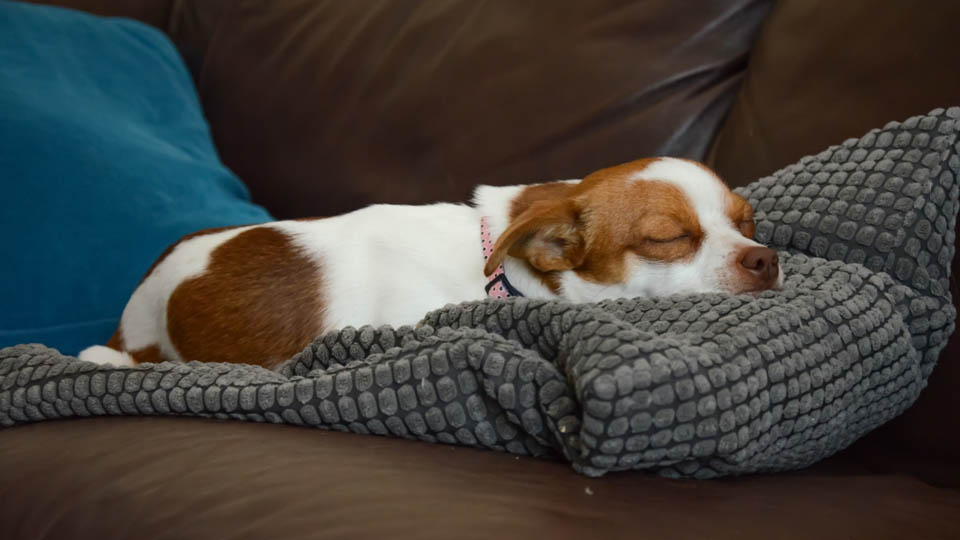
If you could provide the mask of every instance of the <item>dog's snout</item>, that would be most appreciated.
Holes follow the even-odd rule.
[[[779,258],[777,252],[769,248],[759,246],[750,248],[741,253],[740,263],[744,268],[757,277],[772,283],[777,280],[779,273]]]

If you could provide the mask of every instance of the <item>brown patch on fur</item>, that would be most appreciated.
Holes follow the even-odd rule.
[[[255,364],[270,367],[300,351],[322,332],[321,270],[313,260],[301,253],[284,232],[268,227],[257,227],[240,233],[212,251],[209,267],[204,274],[185,281],[178,286],[167,301],[167,331],[173,345],[184,360],[193,360]]]
[[[583,242],[578,230],[576,210],[572,200],[568,199],[536,201],[526,210],[511,222],[495,243],[493,251],[486,263],[484,270],[486,275],[491,275],[508,255],[524,260],[537,270],[546,273],[572,269],[580,265],[583,257]]]
[[[568,195],[575,184],[568,182],[552,182],[542,184],[532,185],[524,188],[516,198],[510,202],[509,216],[510,222],[514,222],[518,216],[527,210],[535,203],[542,201],[558,201]],[[524,258],[523,260],[528,271],[550,290],[555,293],[560,293],[560,283],[558,273],[540,270]]]
[[[693,256],[702,241],[703,235],[697,216],[683,192],[675,186],[655,180],[625,182],[607,181],[599,183],[590,195],[591,210],[585,220],[588,224],[586,231],[589,248],[587,260],[591,263],[577,272],[582,278],[598,283],[612,283],[625,281],[627,272],[626,253],[632,251],[644,259],[667,262],[677,261]]]
[[[733,223],[744,236],[748,238],[753,239],[755,232],[755,226],[753,208],[746,199],[736,193],[730,192],[730,196],[728,200],[727,213]]]
[[[565,182],[553,182],[549,183],[532,185],[523,189],[519,195],[510,202],[509,217],[511,221],[515,219],[522,213],[528,209],[536,202],[548,200],[555,201],[562,199],[570,193],[576,184]]]
[[[174,249],[182,243],[195,237],[207,235],[237,228],[240,226],[223,226],[225,227],[208,228],[185,235],[172,244],[167,247],[161,254],[151,265],[141,279],[140,284],[153,272],[156,267],[172,253]]]
[[[192,238],[236,228],[238,226],[224,226],[226,227],[211,228],[198,231],[185,235],[172,244],[166,247],[159,257],[152,263],[139,282],[140,285],[152,274],[156,267],[172,253],[174,249],[182,243]],[[163,361],[160,354],[159,348],[155,346],[151,346],[137,351],[127,351],[136,363],[149,362],[158,362]],[[122,328],[120,323],[112,336],[105,345],[113,349],[121,352],[125,351],[125,343],[123,337]]]
[[[152,345],[147,347],[133,351],[128,351],[128,353],[133,359],[135,364],[148,363],[158,363],[166,360],[163,356],[158,345]]]
[[[122,329],[118,326],[117,330],[106,344],[106,346],[115,350],[123,352],[124,351],[132,357],[134,364],[147,363],[157,363],[165,360],[160,351],[159,346],[153,345],[134,351],[125,351],[125,344],[123,336]]]
[[[120,328],[119,324],[115,332],[106,344],[106,346],[115,350],[119,351],[123,351],[125,346],[121,326]]]

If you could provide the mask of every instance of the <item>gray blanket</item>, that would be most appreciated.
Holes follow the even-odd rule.
[[[102,415],[178,415],[292,424],[480,447],[539,456],[561,456],[583,473],[597,476],[613,470],[645,469],[669,476],[703,477],[800,468],[832,454],[903,411],[915,401],[954,327],[955,314],[947,285],[957,217],[960,108],[897,122],[803,160],[740,191],[757,208],[757,238],[780,249],[787,281],[783,290],[750,295],[714,295],[624,300],[585,305],[518,299],[461,304],[429,313],[416,328],[349,328],[323,336],[275,371],[233,364],[149,364],[126,370],[86,363],[37,344],[0,350],[0,425],[7,426],[50,419]]]

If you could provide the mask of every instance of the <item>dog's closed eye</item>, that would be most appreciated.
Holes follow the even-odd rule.
[[[685,233],[681,234],[667,237],[648,237],[646,240],[653,243],[662,244],[667,244],[677,242],[684,240],[688,240],[692,237],[689,233]]]

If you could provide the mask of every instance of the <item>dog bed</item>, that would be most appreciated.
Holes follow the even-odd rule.
[[[521,299],[467,303],[432,311],[415,327],[345,329],[322,336],[275,371],[236,364],[166,363],[120,369],[83,362],[36,343],[0,350],[0,426],[11,426],[50,419],[107,415],[177,415],[291,424],[479,447],[535,456],[561,456],[584,474],[595,476],[618,470],[647,470],[669,476],[701,478],[798,469],[832,454],[907,409],[918,396],[954,326],[955,314],[948,287],[958,204],[960,107],[896,122],[807,158],[741,190],[757,210],[757,239],[780,250],[786,281],[783,290],[736,296],[713,294],[579,304]]]

